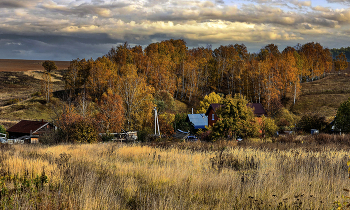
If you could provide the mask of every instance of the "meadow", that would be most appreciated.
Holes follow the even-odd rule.
[[[343,205],[349,192],[342,190],[350,187],[347,164],[349,152],[349,145],[343,146],[337,143],[342,137],[328,137],[335,141],[323,144],[307,138],[288,141],[282,138],[279,142],[259,144],[251,142],[239,143],[231,141],[221,141],[214,143],[192,142],[167,143],[158,144],[154,143],[129,145],[114,143],[56,145],[52,146],[38,145],[2,145],[0,156],[0,208],[27,209],[35,208],[40,209],[331,209],[337,206],[336,201]]]

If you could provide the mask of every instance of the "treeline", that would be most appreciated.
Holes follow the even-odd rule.
[[[345,48],[343,47],[339,48],[335,48],[331,49],[331,52],[333,56],[333,58],[337,58],[335,57],[339,55],[342,53],[347,57],[345,58],[350,58],[350,46]]]
[[[154,92],[165,91],[173,95],[176,99],[192,103],[201,99],[207,94],[214,91],[225,94],[232,94],[239,93],[246,96],[249,101],[263,103],[268,110],[273,101],[279,100],[289,94],[296,98],[300,91],[300,82],[305,81],[311,81],[321,77],[332,70],[333,66],[332,54],[329,49],[323,47],[318,43],[309,43],[285,48],[281,53],[276,45],[270,44],[262,48],[259,53],[249,54],[244,44],[221,46],[215,49],[200,47],[189,49],[183,40],[169,40],[158,43],[152,43],[144,49],[140,46],[131,47],[126,43],[113,48],[104,56],[95,60],[73,60],[69,70],[70,75],[67,81],[67,89],[73,89],[88,86],[89,95],[98,101],[108,88],[116,92],[121,84],[121,79],[133,75],[143,81],[152,88]]]
[[[248,53],[246,46],[241,44],[222,46],[216,49],[209,47],[200,47],[189,49],[184,41],[171,39],[157,43],[152,43],[144,49],[140,46],[132,47],[126,43],[114,47],[105,55],[94,60],[77,59],[72,61],[65,77],[65,88],[69,94],[69,99],[76,102],[75,108],[80,110],[80,116],[93,115],[101,129],[113,132],[118,132],[123,128],[127,130],[142,130],[153,123],[152,112],[155,105],[159,108],[163,108],[164,113],[176,114],[172,108],[175,99],[197,106],[206,94],[213,92],[229,95],[242,94],[248,101],[262,103],[270,113],[286,96],[292,97],[295,101],[300,93],[301,82],[314,80],[323,76],[333,68],[333,61],[331,51],[319,44],[313,42],[285,48],[281,53],[276,45],[270,44],[262,48],[259,53]],[[174,120],[174,116],[164,116],[160,120],[166,122],[166,130],[171,130],[171,124]],[[88,102],[92,102],[97,108],[89,110]],[[69,114],[73,108],[67,108],[67,116],[75,116]],[[345,62],[339,58],[338,63]]]

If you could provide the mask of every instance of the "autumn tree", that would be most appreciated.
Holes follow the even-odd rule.
[[[107,92],[103,93],[101,100],[98,107],[99,111],[97,118],[100,123],[101,128],[103,131],[114,132],[120,132],[123,126],[125,118],[124,113],[124,108],[122,98],[118,95],[114,93],[111,89],[108,89]]]
[[[162,135],[171,136],[175,133],[174,132],[173,124],[175,120],[175,115],[173,114],[166,113],[159,115],[159,122],[160,132]]]
[[[175,106],[175,101],[173,97],[173,95],[168,92],[163,90],[164,91],[159,91],[154,94],[154,102],[157,107],[157,110],[159,114],[161,114],[165,112],[174,112]]]
[[[42,63],[43,68],[44,66],[45,71],[43,75],[43,80],[48,84],[44,84],[42,85],[44,94],[46,95],[46,99],[48,103],[50,100],[50,94],[52,90],[50,88],[51,75],[51,71],[56,70],[57,70],[57,67],[54,61],[51,61],[47,60]]]
[[[116,64],[111,61],[111,60],[104,56],[97,59],[95,61],[91,60],[88,61],[89,65],[89,76],[87,80],[87,86],[90,98],[94,101],[100,101],[103,94],[103,93],[107,92],[108,89],[115,89],[117,84],[116,83],[119,79],[118,70]],[[121,68],[125,68],[127,67],[123,67]]]
[[[152,114],[154,107],[153,98],[154,88],[148,85],[145,78],[141,75],[138,75],[135,65],[131,64],[125,66],[127,67],[128,74],[120,78],[115,84],[115,91],[121,98],[123,102],[124,106],[126,123],[125,124],[127,130],[140,130],[147,125],[151,123],[152,118]]]
[[[86,87],[86,85],[90,72],[90,67],[89,62],[84,59],[75,59],[70,62],[70,65],[67,72],[64,76],[65,88],[65,90],[69,91],[69,97],[71,98],[75,98],[79,92],[78,90],[83,86]]]
[[[341,54],[337,55],[334,61],[334,66],[336,72],[337,70],[339,75],[340,73],[340,71],[345,70],[348,66],[347,58],[346,57],[344,53],[339,53]]]
[[[266,117],[264,115],[258,120],[260,127],[261,135],[263,138],[270,137],[274,135],[275,135],[278,130],[278,126],[276,125],[274,120],[272,118]]]
[[[222,103],[222,102],[224,98],[222,94],[218,94],[214,92],[213,92],[208,95],[207,94],[201,102],[200,100],[200,104],[197,110],[197,113],[206,113],[207,109],[209,108],[210,104],[217,103]]]
[[[219,120],[213,125],[212,130],[212,137],[215,139],[222,137],[249,137],[256,136],[259,130],[259,126],[255,119],[255,117],[252,109],[247,106],[248,102],[242,95],[236,95],[233,99],[229,94],[223,101],[223,106],[219,109],[218,109],[217,113]]]

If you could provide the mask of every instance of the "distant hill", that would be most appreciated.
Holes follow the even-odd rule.
[[[29,60],[11,59],[0,59],[0,72],[3,71],[19,71],[38,70],[44,70],[44,68],[42,66],[42,62],[46,61],[44,60]],[[59,70],[67,69],[70,63],[70,61],[54,61],[57,66]]]

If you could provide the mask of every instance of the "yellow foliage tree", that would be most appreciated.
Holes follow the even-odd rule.
[[[126,67],[128,74],[120,78],[116,83],[115,89],[117,94],[120,95],[123,101],[125,113],[126,123],[126,130],[140,130],[147,125],[150,125],[152,118],[152,112],[154,108],[153,98],[154,88],[148,85],[145,78],[141,75],[138,75],[136,67],[132,64],[128,64]]]
[[[124,123],[124,111],[123,102],[120,96],[114,93],[113,93],[111,89],[108,89],[102,96],[101,100],[99,103],[99,113],[97,116],[98,120],[103,131],[116,132],[120,132]]]
[[[214,92],[213,92],[208,95],[207,94],[201,102],[200,100],[200,104],[199,107],[197,111],[197,113],[206,113],[207,109],[209,108],[210,104],[217,103],[222,103],[223,97],[221,95]]]

